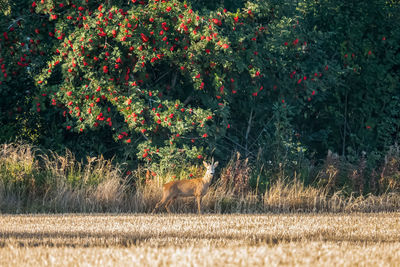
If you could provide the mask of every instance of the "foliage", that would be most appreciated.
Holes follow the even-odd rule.
[[[366,192],[376,191],[376,175],[363,175],[377,170],[389,148],[398,141],[400,126],[400,82],[400,4],[396,1],[375,0],[365,1],[325,0],[319,1],[255,0],[247,2],[237,0],[211,1],[80,1],[52,0],[30,1],[1,1],[4,10],[0,20],[0,80],[1,142],[19,136],[60,152],[69,147],[81,158],[102,155],[128,164],[131,168],[144,163],[155,173],[165,174],[189,163],[198,163],[211,155],[223,160],[237,151],[256,167],[246,182],[253,183],[254,177],[265,177],[256,183],[269,186],[280,177],[293,173],[307,183],[313,183],[310,162],[324,158],[328,149],[340,154],[341,158],[356,169],[362,163],[363,173],[346,174],[338,185]]]
[[[0,140],[3,142],[12,140],[17,135],[33,140],[37,135],[33,126],[37,120],[35,114],[41,110],[40,106],[31,107],[32,101],[37,93],[37,89],[33,82],[32,76],[38,73],[46,62],[46,51],[52,46],[49,38],[42,34],[49,25],[47,17],[32,15],[33,9],[29,7],[31,1],[2,1],[0,15],[0,71],[0,125]],[[34,114],[31,110],[35,110]]]
[[[376,0],[359,2],[355,1],[334,1],[326,0],[317,2],[309,1],[304,1],[299,5],[300,13],[307,28],[307,32],[313,31],[318,47],[325,55],[325,59],[329,58],[329,67],[335,79],[328,80],[325,101],[316,107],[316,112],[312,116],[316,123],[308,124],[311,129],[307,136],[320,140],[329,148],[348,156],[350,160],[360,157],[363,150],[369,154],[376,152],[383,153],[398,140],[399,120],[398,116],[399,80],[400,51],[399,16],[400,5],[396,2]],[[316,136],[321,131],[324,135]],[[307,143],[315,140],[309,139]]]

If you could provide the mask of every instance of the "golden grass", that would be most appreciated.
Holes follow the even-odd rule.
[[[396,266],[400,260],[400,213],[354,213],[350,214],[277,214],[255,215],[206,215],[198,216],[193,214],[183,215],[115,215],[111,214],[83,215],[0,215],[0,266],[41,266],[45,265],[74,266],[78,265],[125,266],[206,266],[297,265],[308,266],[312,265],[327,266]]]
[[[77,161],[73,154],[67,151],[63,156],[52,152],[45,153],[30,145],[13,143],[0,145],[0,213],[30,213],[53,212],[57,213],[78,212],[127,212],[142,213],[151,212],[162,195],[162,183],[176,179],[173,170],[166,174],[147,177],[145,168],[140,167],[127,176],[121,166],[103,158],[88,158],[83,162]],[[306,186],[297,179],[291,179],[282,177],[268,187],[262,195],[258,189],[252,190],[248,183],[250,170],[247,160],[241,160],[231,161],[213,181],[209,191],[204,197],[202,203],[202,208],[205,213],[254,213],[277,212],[393,212],[400,211],[400,193],[395,191],[383,193],[379,195],[359,195],[346,194],[341,190],[332,193],[324,187]],[[170,209],[176,213],[187,213],[196,211],[195,203],[193,199],[175,201]],[[200,175],[204,174],[204,169],[194,166],[189,167],[190,172]],[[189,173],[181,171],[178,178],[188,178]]]

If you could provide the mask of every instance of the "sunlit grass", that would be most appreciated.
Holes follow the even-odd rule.
[[[163,183],[180,178],[187,178],[192,173],[197,176],[203,175],[205,169],[194,166],[189,167],[188,171],[175,174],[171,172],[163,176],[154,175],[142,168],[138,168],[128,177],[121,166],[103,158],[88,157],[84,162],[78,161],[71,152],[66,151],[64,155],[42,151],[30,145],[24,144],[2,144],[0,148],[0,212],[14,213],[27,212],[53,212],[57,213],[74,212],[127,212],[144,213],[152,211],[156,203],[161,199],[162,191],[161,187]],[[227,167],[222,167],[221,173],[213,181],[209,191],[204,197],[202,203],[202,208],[205,213],[253,213],[276,212],[392,212],[400,210],[400,194],[395,192],[389,192],[378,195],[347,195],[341,189],[331,193],[323,187],[306,186],[297,179],[292,181],[280,179],[274,183],[262,193],[249,187],[245,179],[241,177],[249,174],[250,170],[248,165],[235,163],[231,160]],[[188,213],[196,211],[195,200],[189,199],[175,201],[171,208],[174,213]]]
[[[135,215],[6,215],[0,216],[0,266],[67,265],[87,265],[130,266],[134,265],[161,266],[171,265],[192,266],[210,266],[231,264],[244,266],[257,265],[308,265],[313,264],[335,266],[348,266],[359,265],[380,266],[395,265],[400,261],[400,213],[389,213],[371,214],[355,213],[350,215],[346,214],[287,214],[241,215]]]

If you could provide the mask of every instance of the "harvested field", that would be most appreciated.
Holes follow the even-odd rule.
[[[277,214],[255,215],[205,215],[199,216],[191,214],[157,215],[104,214],[86,215],[0,215],[0,266],[32,266],[53,265],[86,266],[90,265],[121,266],[160,266],[177,265],[184,266],[241,265],[303,265],[307,266],[311,264],[337,266],[381,266],[396,265],[400,260],[400,213],[355,213],[351,214]]]

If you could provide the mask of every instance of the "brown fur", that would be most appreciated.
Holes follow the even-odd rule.
[[[210,184],[213,177],[215,166],[217,168],[218,162],[210,164],[203,162],[203,163],[207,170],[203,178],[190,179],[188,180],[172,181],[163,185],[163,196],[161,200],[156,205],[153,211],[153,214],[160,206],[165,204],[165,207],[168,213],[170,213],[169,207],[175,199],[185,197],[195,197],[197,201],[198,209],[198,213],[201,214],[201,199],[207,192]]]

